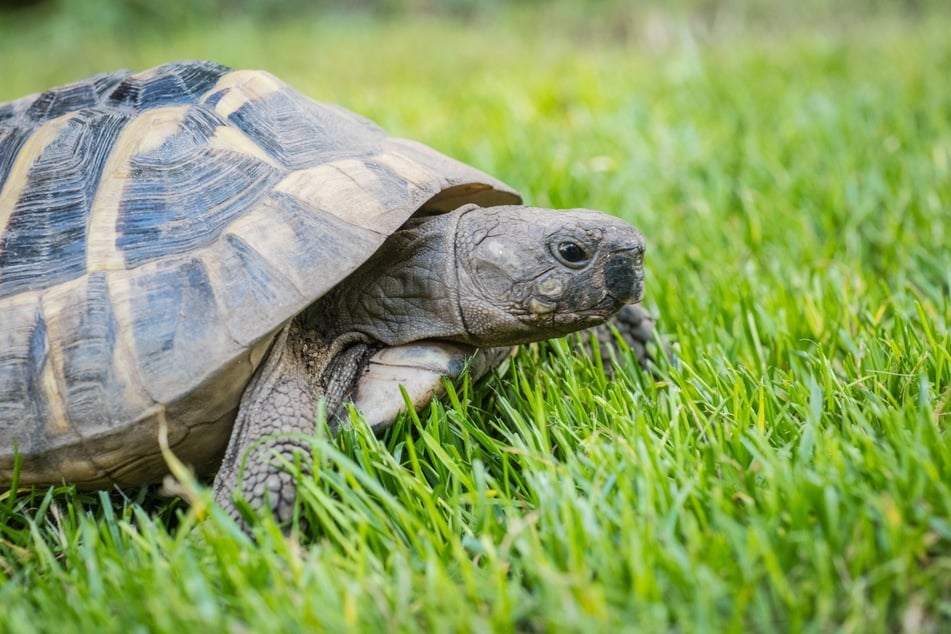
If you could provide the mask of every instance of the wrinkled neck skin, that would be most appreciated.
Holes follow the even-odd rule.
[[[465,340],[465,327],[459,313],[458,287],[455,269],[454,237],[459,213],[448,213],[420,220],[394,233],[374,255],[343,283],[306,311],[302,317],[304,325],[314,328],[325,340],[345,339],[377,342],[387,345],[398,345],[424,339]]]

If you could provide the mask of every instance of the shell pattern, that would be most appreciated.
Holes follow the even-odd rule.
[[[150,481],[165,471],[156,440],[163,426],[175,453],[196,465],[213,465],[225,445],[242,391],[280,326],[349,275],[414,213],[437,213],[471,201],[485,206],[520,202],[517,193],[493,178],[415,142],[390,137],[373,123],[338,106],[314,102],[265,72],[232,70],[209,62],[179,62],[136,74],[126,71],[104,74],[0,106],[0,483],[11,480],[14,451],[22,456],[22,483],[132,484]]]

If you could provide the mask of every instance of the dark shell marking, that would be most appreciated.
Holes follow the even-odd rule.
[[[519,196],[497,180],[414,142],[392,138],[371,122],[339,107],[311,101],[265,72],[231,70],[208,62],[183,62],[139,73],[111,72],[0,106],[0,483],[10,481],[14,450],[24,456],[23,483],[131,484],[151,481],[165,471],[156,442],[159,427],[166,424],[170,443],[183,460],[213,467],[226,441],[241,392],[280,326],[351,273],[418,209],[430,214],[473,201],[485,205],[519,203]]]

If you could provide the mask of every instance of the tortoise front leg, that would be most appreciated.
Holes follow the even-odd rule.
[[[292,323],[285,327],[273,345],[267,359],[244,392],[226,453],[213,485],[215,500],[247,531],[249,527],[234,503],[239,494],[253,509],[269,509],[280,523],[287,523],[293,516],[296,493],[295,473],[287,467],[299,462],[305,474],[312,472],[312,450],[307,438],[316,432],[318,406],[322,398],[325,402],[328,421],[333,426],[333,417],[367,354],[365,345],[351,345],[341,350],[339,346],[317,346],[309,346],[299,327]],[[326,375],[330,381],[320,379]]]
[[[591,339],[593,334],[602,354],[615,355],[619,346],[616,338],[615,331],[627,345],[642,368],[650,371],[655,361],[647,345],[655,341],[655,319],[641,304],[627,304],[604,324],[581,332],[582,351],[590,356],[594,354]],[[671,351],[664,349],[663,353],[669,357]]]

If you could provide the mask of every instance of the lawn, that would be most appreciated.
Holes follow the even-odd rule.
[[[241,18],[137,29],[94,25],[94,12],[41,19],[0,17],[0,102],[114,67],[142,69],[173,59],[203,57],[238,67],[266,68],[315,99],[336,102],[506,180],[538,205],[592,207],[636,223],[648,239],[646,304],[678,356],[649,376],[622,353],[612,365],[574,356],[564,342],[524,348],[502,373],[479,385],[461,384],[445,402],[375,438],[355,422],[336,439],[314,438],[320,471],[300,486],[308,530],[286,536],[265,520],[248,540],[215,508],[202,485],[182,485],[190,504],[144,491],[77,493],[67,488],[0,494],[0,631],[212,631],[951,632],[951,38],[951,15],[937,2],[909,12],[860,2],[812,13],[774,15],[761,3],[739,0],[668,12],[613,3],[506,9],[499,3],[467,16],[401,14],[384,21],[357,14],[256,22]]]

